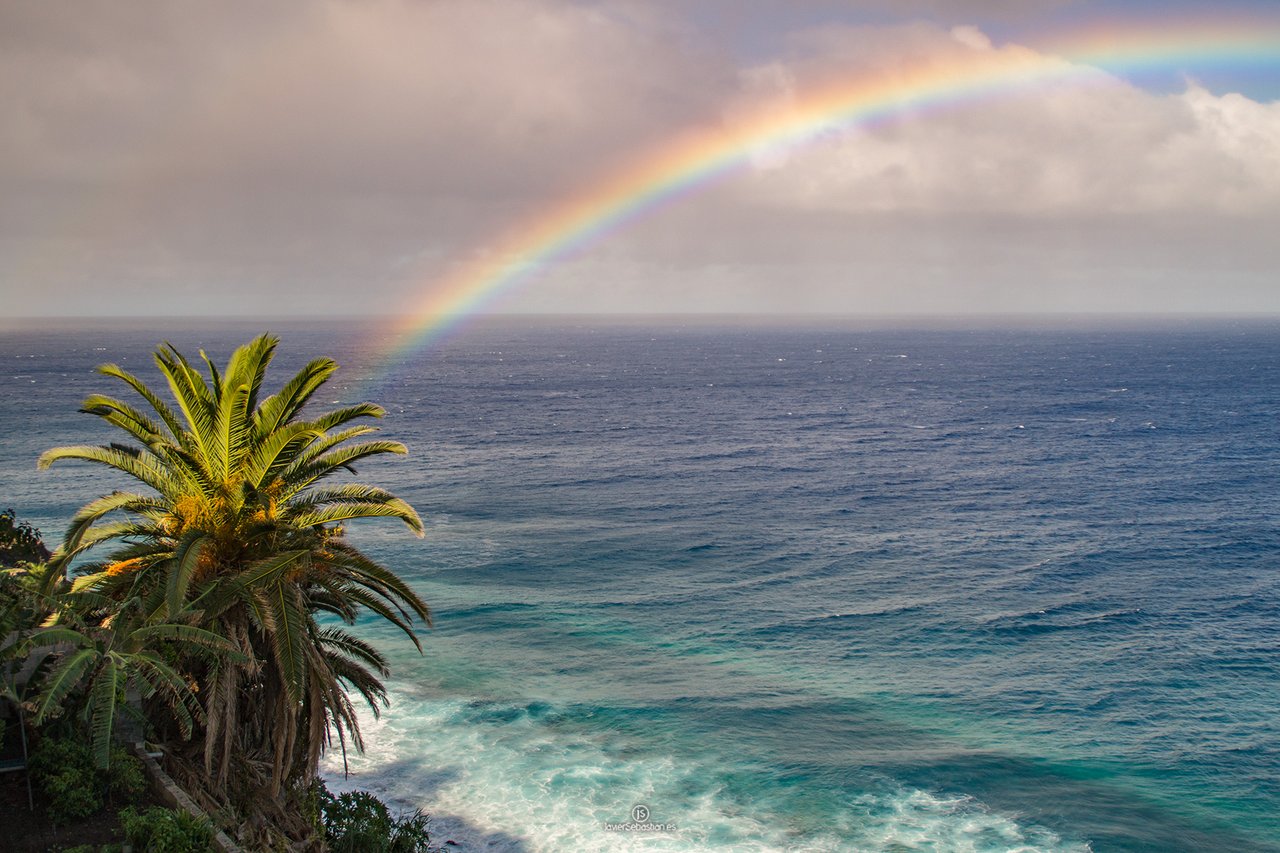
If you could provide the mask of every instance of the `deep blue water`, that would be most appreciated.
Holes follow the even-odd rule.
[[[110,439],[93,417],[74,413],[88,392],[126,393],[90,370],[113,360],[152,376],[146,354],[162,338],[219,357],[267,325],[284,336],[276,384],[287,370],[318,354],[334,354],[344,366],[322,405],[370,397],[388,408],[384,432],[410,446],[409,459],[385,460],[360,468],[360,479],[386,485],[408,499],[427,518],[428,536],[419,541],[391,524],[351,525],[353,538],[403,574],[433,603],[425,657],[377,624],[362,627],[394,657],[393,707],[367,724],[370,751],[351,760],[355,784],[435,815],[437,838],[462,841],[465,849],[1280,851],[1280,322],[1166,322],[1055,327],[756,326],[640,321],[495,321],[478,324],[389,370],[372,326],[155,322],[150,329],[73,323],[0,333],[0,499],[55,539],[77,505],[123,482],[81,466],[36,473],[34,458],[49,445]],[[650,834],[611,832],[641,802],[673,831]]]

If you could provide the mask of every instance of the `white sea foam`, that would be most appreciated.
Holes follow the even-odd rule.
[[[391,709],[376,721],[368,714],[362,723],[369,751],[349,757],[350,779],[343,779],[341,754],[328,754],[323,765],[331,790],[370,789],[402,809],[421,808],[432,815],[433,836],[438,843],[453,839],[467,849],[527,852],[573,850],[626,851],[790,851],[812,853],[852,849],[898,851],[1088,851],[1087,845],[1071,844],[1051,832],[990,811],[968,797],[943,797],[908,788],[864,794],[814,825],[776,808],[765,790],[758,801],[728,791],[721,781],[737,759],[726,755],[726,766],[714,766],[705,756],[690,757],[636,748],[634,741],[610,728],[558,724],[521,706],[424,699],[396,689]],[[632,810],[641,803],[649,809],[648,824],[664,827],[654,831],[635,831]]]

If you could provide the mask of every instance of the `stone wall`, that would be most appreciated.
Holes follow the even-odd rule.
[[[174,781],[160,766],[157,761],[146,753],[139,744],[134,744],[130,749],[143,763],[154,793],[167,807],[184,810],[196,818],[207,818],[206,814]],[[215,828],[213,846],[220,853],[244,853],[246,852],[222,831]]]

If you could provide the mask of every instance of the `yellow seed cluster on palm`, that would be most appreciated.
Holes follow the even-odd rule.
[[[177,498],[173,503],[170,515],[165,521],[165,531],[169,536],[178,537],[192,529],[200,529],[207,526],[210,513],[206,502],[200,495],[188,494]]]
[[[143,563],[142,558],[134,558],[126,560],[110,563],[105,570],[105,574],[110,577],[117,577],[131,573],[142,567]]]

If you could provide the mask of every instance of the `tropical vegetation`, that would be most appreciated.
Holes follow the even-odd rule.
[[[351,791],[333,795],[320,783],[316,783],[320,815],[330,853],[416,853],[427,848],[429,842],[428,819],[422,812],[415,812],[398,817],[393,815],[384,802],[365,791]]]
[[[24,564],[37,564],[48,560],[51,555],[45,546],[39,530],[27,523],[18,521],[12,508],[0,512],[0,566],[16,566]]]
[[[207,818],[198,819],[185,812],[158,807],[152,807],[142,811],[129,806],[118,814],[126,838],[135,849],[158,853],[212,853],[213,828]]]
[[[81,407],[126,434],[122,442],[52,448],[40,457],[40,468],[75,460],[107,467],[134,483],[89,502],[75,514],[61,543],[44,566],[27,566],[10,596],[0,595],[0,618],[9,613],[26,628],[8,631],[0,655],[45,657],[34,691],[25,696],[40,724],[65,718],[83,726],[95,765],[106,768],[121,718],[137,715],[167,754],[168,768],[211,813],[233,816],[242,839],[255,848],[324,846],[323,831],[302,806],[313,790],[321,755],[327,748],[363,748],[354,696],[376,712],[386,703],[387,658],[348,628],[366,611],[398,626],[419,649],[416,624],[430,622],[428,606],[400,577],[346,541],[344,524],[364,518],[393,519],[421,537],[424,524],[410,505],[381,487],[337,480],[367,458],[407,452],[399,442],[371,438],[383,409],[368,402],[314,414],[309,404],[338,367],[330,358],[315,358],[269,395],[263,384],[279,342],[264,335],[237,349],[222,370],[201,351],[199,368],[168,343],[153,355],[171,400],[114,363],[97,369],[134,393],[133,402],[95,393]]]
[[[45,798],[50,819],[57,825],[95,814],[108,803],[118,807],[133,803],[146,787],[146,781],[140,761],[118,745],[113,748],[109,767],[103,768],[95,763],[90,746],[73,731],[64,727],[60,733],[56,727],[44,734],[31,757],[32,774]]]

